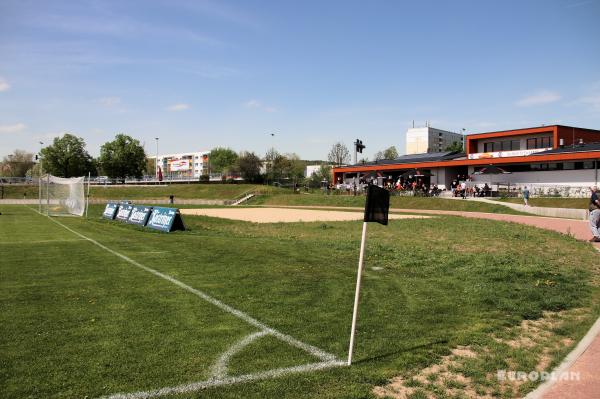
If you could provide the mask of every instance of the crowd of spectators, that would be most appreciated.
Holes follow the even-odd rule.
[[[437,184],[427,184],[426,179],[415,177],[405,179],[401,177],[394,179],[391,177],[381,178],[372,177],[374,178],[361,178],[357,183],[353,181],[326,185],[321,188],[328,194],[335,194],[358,195],[365,193],[368,184],[378,184],[390,191],[391,195],[406,195],[436,197],[440,195],[444,190],[440,189]],[[450,189],[452,197],[488,197],[492,195],[492,189],[486,182],[483,186],[472,184],[470,176],[464,175],[457,175],[450,185]]]

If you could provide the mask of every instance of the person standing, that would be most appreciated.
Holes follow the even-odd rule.
[[[528,202],[530,193],[528,188],[529,187],[525,186],[522,193],[524,202],[525,207],[526,206],[528,206]]]
[[[589,208],[589,215],[590,227],[593,237],[589,240],[592,242],[600,242],[600,201],[597,193],[598,189],[595,185],[594,187],[591,187],[591,194]]]

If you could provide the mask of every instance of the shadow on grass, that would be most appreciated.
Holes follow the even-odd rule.
[[[389,357],[395,356],[402,353],[405,353],[420,349],[429,349],[434,347],[440,344],[447,344],[449,341],[446,339],[442,339],[419,345],[414,346],[407,348],[399,348],[395,350],[365,358],[358,360],[353,361],[353,364],[363,364],[383,360]]]

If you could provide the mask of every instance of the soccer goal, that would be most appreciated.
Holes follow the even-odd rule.
[[[84,187],[85,183],[85,177],[63,178],[57,177],[49,174],[40,178],[39,202],[40,212],[52,216],[83,216],[86,210],[85,191]]]

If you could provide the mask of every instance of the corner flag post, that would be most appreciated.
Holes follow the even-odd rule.
[[[364,252],[366,237],[367,226],[367,222],[364,222],[363,225],[361,241],[359,260],[357,278],[355,293],[354,307],[353,312],[351,332],[348,359],[347,363],[349,367],[351,365],[353,348],[354,344],[356,323],[358,311],[359,298],[360,292],[362,271],[363,267]]]
[[[374,185],[369,185],[366,198],[364,218],[361,241],[355,296],[349,348],[347,365],[351,366],[355,335],[356,324],[358,313],[358,307],[360,294],[362,270],[363,268],[364,254],[366,239],[367,223],[373,221],[384,225],[388,225],[389,201],[389,191]]]

